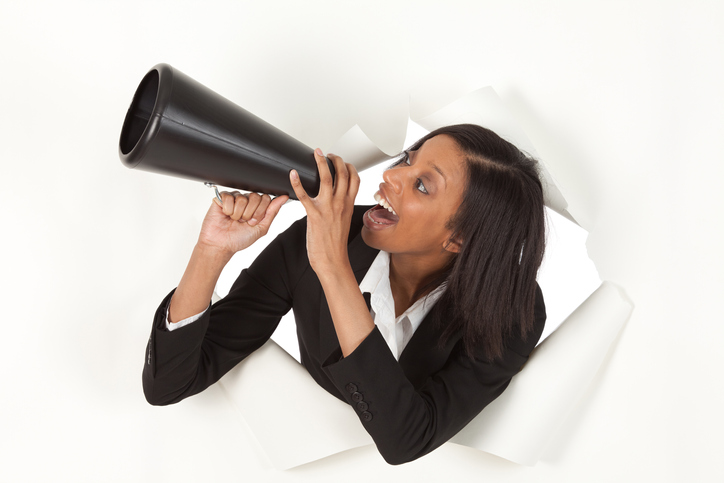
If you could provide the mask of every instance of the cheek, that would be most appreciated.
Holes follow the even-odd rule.
[[[442,212],[434,208],[429,208],[425,207],[414,212],[408,212],[408,216],[398,225],[405,233],[416,240],[428,240],[435,243],[445,236],[447,229],[446,227],[447,219]]]

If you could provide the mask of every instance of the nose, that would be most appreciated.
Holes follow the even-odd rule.
[[[382,176],[384,181],[391,189],[395,194],[401,194],[402,192],[404,173],[403,175],[403,170],[395,168],[391,168],[384,171]]]

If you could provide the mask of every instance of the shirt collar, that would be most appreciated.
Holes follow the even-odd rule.
[[[373,295],[378,288],[378,285],[386,279],[389,288],[389,253],[382,250],[380,250],[370,266],[362,281],[359,286],[362,292],[368,292]]]
[[[380,314],[384,303],[392,313],[391,317],[395,322],[400,321],[407,317],[412,326],[414,332],[442,294],[444,286],[438,287],[426,296],[418,300],[396,319],[394,315],[394,305],[389,278],[389,269],[390,257],[388,252],[380,250],[359,286],[361,291],[370,293],[372,308],[376,314]],[[375,323],[382,322],[375,319]]]

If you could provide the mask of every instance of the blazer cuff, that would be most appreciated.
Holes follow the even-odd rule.
[[[210,311],[206,310],[196,322],[185,327],[181,330],[170,331],[166,330],[166,311],[171,298],[176,289],[173,289],[160,304],[155,313],[153,325],[146,349],[142,379],[145,394],[148,401],[153,404],[164,404],[166,400],[159,395],[167,393],[163,383],[158,384],[171,372],[180,371],[178,369],[191,353],[199,350],[210,321]]]
[[[351,354],[334,362],[331,361],[337,352],[333,353],[323,366],[338,389],[346,400],[353,408],[365,426],[370,425],[375,416],[379,414],[378,410],[387,405],[379,397],[387,391],[392,391],[387,395],[397,393],[401,384],[407,383],[412,388],[397,360],[395,359],[379,329],[375,327],[372,331]],[[379,424],[385,418],[380,418]]]

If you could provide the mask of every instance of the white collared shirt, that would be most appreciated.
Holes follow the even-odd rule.
[[[389,272],[390,260],[389,253],[381,250],[372,263],[359,287],[363,294],[367,292],[371,294],[370,301],[371,308],[370,312],[374,322],[379,329],[394,357],[398,360],[402,352],[425,317],[442,294],[444,288],[438,287],[426,296],[418,300],[403,313],[399,317],[395,317],[395,307],[390,285]],[[206,311],[174,323],[169,323],[167,309],[166,318],[166,328],[170,331],[178,329],[199,319]]]
[[[360,284],[360,290],[371,294],[370,300],[371,304],[371,315],[395,358],[399,360],[400,355],[425,317],[442,294],[443,287],[439,287],[425,297],[418,300],[414,303],[398,317],[395,317],[395,306],[389,278],[390,258],[389,253],[380,251]]]

